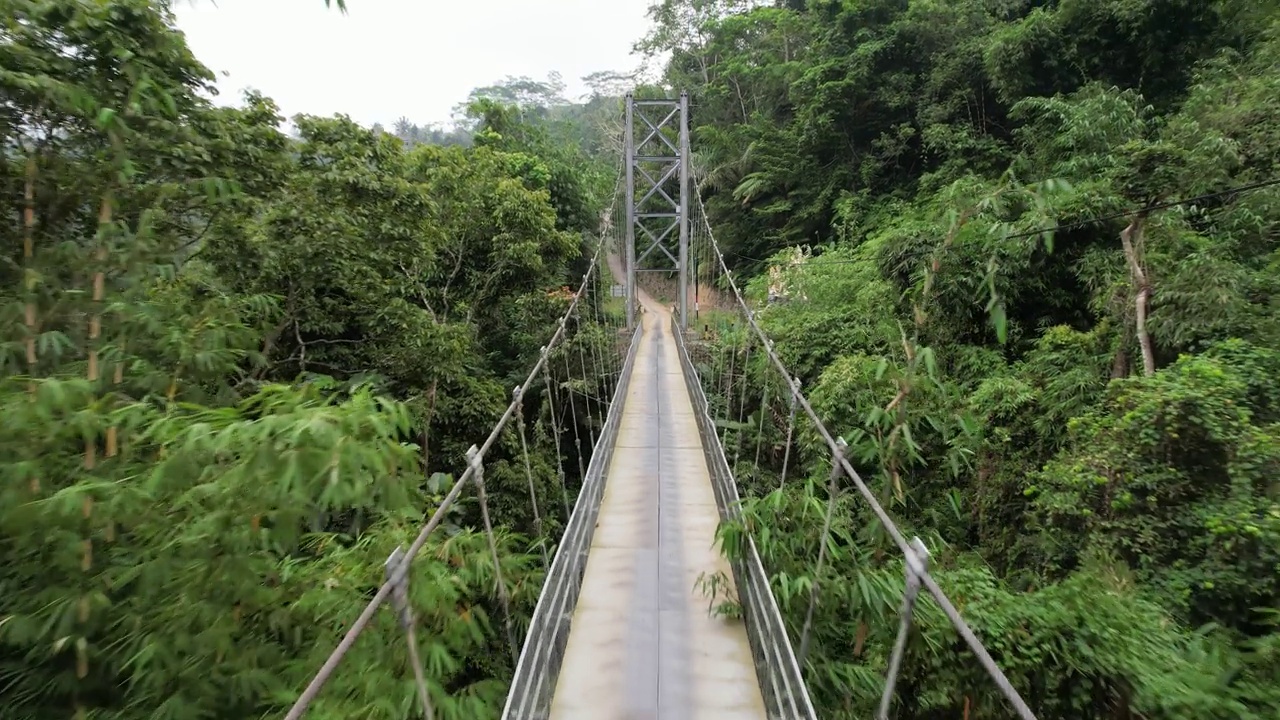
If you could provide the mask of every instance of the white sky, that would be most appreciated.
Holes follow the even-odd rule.
[[[631,71],[639,62],[630,49],[649,27],[644,13],[652,0],[348,0],[348,14],[325,8],[323,0],[175,0],[173,10],[197,58],[219,75],[219,104],[239,104],[242,89],[251,87],[276,100],[286,118],[298,113],[329,115],[340,112],[367,126],[377,121],[389,126],[402,115],[418,125],[449,122],[451,109],[476,87],[489,85],[509,75],[545,80],[549,71],[559,70],[568,86],[565,94],[574,99],[586,89],[579,78],[599,70]]]

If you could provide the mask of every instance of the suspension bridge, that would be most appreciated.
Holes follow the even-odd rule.
[[[384,582],[285,717],[301,719],[382,606],[390,606],[405,634],[421,715],[432,720],[435,691],[422,668],[409,593],[414,561],[464,492],[476,494],[495,572],[495,588],[515,669],[502,717],[506,720],[599,718],[817,719],[805,681],[816,607],[821,598],[836,497],[851,488],[865,501],[905,560],[899,633],[887,666],[878,718],[891,717],[898,677],[920,592],[931,596],[1020,719],[1036,718],[928,570],[928,550],[918,538],[907,539],[845,456],[844,442],[829,431],[802,393],[800,380],[785,366],[725,262],[701,202],[690,152],[687,95],[674,99],[626,99],[622,164],[611,210],[604,215],[591,261],[559,324],[487,439],[470,449],[464,470],[411,544],[388,558]],[[731,554],[718,545],[716,527],[740,517],[740,495],[733,471],[750,455],[760,465],[766,415],[786,416],[779,485],[798,472],[794,439],[802,428],[825,442],[830,459],[824,526],[818,544],[804,621],[788,626],[774,597],[769,572],[749,534]],[[505,433],[517,432],[538,534],[554,501],[538,495],[528,451],[527,400],[540,391],[550,419],[566,520],[559,538],[542,546],[547,575],[522,639],[518,637],[486,495],[485,462]],[[710,612],[707,587],[736,601],[738,619]],[[715,342],[716,329],[736,327],[741,342]],[[576,499],[571,496],[564,465],[577,459]],[[746,369],[754,352],[766,382],[751,382]],[[742,421],[751,407],[759,408],[758,432]]]

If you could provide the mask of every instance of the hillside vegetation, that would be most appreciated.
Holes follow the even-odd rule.
[[[1280,217],[1280,23],[1276,3],[1251,0],[796,0],[773,2],[665,0],[653,7],[654,27],[638,47],[652,54],[671,53],[661,80],[694,96],[693,141],[711,223],[732,267],[755,280],[751,293],[763,302],[767,267],[776,267],[783,300],[760,312],[786,363],[799,373],[816,408],[897,517],[933,547],[936,575],[1040,718],[1273,718],[1280,714],[1280,572],[1279,285]],[[835,555],[816,618],[809,684],[824,718],[871,716],[897,625],[903,569],[866,507],[851,497],[837,518]],[[775,491],[789,409],[781,399],[765,409],[775,438],[770,466],[738,469],[757,494],[751,512],[796,637],[803,620],[823,512],[802,482]],[[1008,717],[999,693],[935,607],[926,602],[893,710],[897,718]],[[824,444],[801,438],[820,497],[830,465]]]
[[[694,163],[715,234],[786,363],[895,518],[930,545],[935,576],[1041,719],[1275,720],[1280,710],[1280,127],[1280,3],[1267,0],[660,0],[638,48],[659,75],[637,94],[691,93]],[[620,94],[631,80],[599,72],[584,103],[567,102],[561,80],[512,77],[471,93],[455,127],[364,128],[347,117],[295,116],[291,135],[270,98],[250,93],[233,109],[210,103],[214,74],[191,54],[165,0],[0,0],[0,239],[0,691],[3,720],[231,720],[282,715],[381,582],[385,560],[440,502],[470,445],[485,437],[553,330],[584,267],[620,161]],[[474,501],[461,503],[414,565],[412,599],[438,719],[497,718],[512,670],[488,549]],[[898,623],[904,568],[868,511],[851,493],[841,500],[805,675],[821,718],[864,718],[873,714]],[[751,524],[794,639],[804,621],[830,458],[809,427],[800,427],[788,482],[779,489],[789,406],[767,393],[742,407],[766,442],[737,467]],[[901,720],[1009,718],[1003,699],[934,604],[919,608],[892,714]],[[486,481],[517,632],[522,632],[545,572],[538,546],[560,533],[563,514],[531,515],[519,435],[505,432],[486,463]],[[378,615],[307,717],[402,720],[419,715],[403,634],[388,611]],[[554,509],[563,469],[572,490],[592,437],[591,396],[608,380],[585,368],[525,403],[534,490]],[[550,403],[579,402],[566,428],[552,427]],[[747,369],[767,389],[758,353]]]
[[[293,117],[296,136],[284,135],[277,106],[253,93],[232,109],[204,100],[215,76],[192,55],[165,2],[144,0],[5,0],[0,3],[0,235],[5,248],[0,281],[0,716],[7,720],[245,718],[282,715],[383,579],[382,563],[397,544],[407,544],[463,466],[466,447],[485,438],[567,306],[563,286],[575,284],[613,178],[533,117],[525,122],[501,103],[472,103],[467,146],[413,145],[342,117]],[[492,717],[500,710],[512,668],[494,596],[494,570],[473,501],[460,505],[416,563],[412,593],[439,718]],[[403,636],[390,612],[380,614],[308,717],[404,718],[417,711]],[[517,437],[508,431],[488,458],[487,479],[506,578],[520,619],[528,617],[543,576]],[[527,400],[532,466],[543,498],[561,497],[545,399]],[[563,444],[570,484],[589,445],[585,407],[580,451]],[[564,517],[547,517],[547,535],[558,533]]]

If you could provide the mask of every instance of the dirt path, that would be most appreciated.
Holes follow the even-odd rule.
[[[712,287],[708,283],[698,282],[696,293],[689,298],[691,313],[695,296],[700,307],[704,309],[733,310],[737,308],[731,294],[722,292]],[[656,308],[661,308],[663,312],[669,312],[670,308],[662,305],[641,287],[637,286],[637,296],[642,307],[652,312]],[[621,260],[616,254],[611,253],[607,255],[608,265],[616,280],[625,285],[625,276]],[[673,291],[675,285],[672,281]]]
[[[649,311],[663,313],[668,310],[654,299],[642,288],[637,285],[637,296],[641,306]],[[615,279],[620,280],[625,288],[625,274],[621,260],[615,253],[608,253],[607,258],[608,266]]]

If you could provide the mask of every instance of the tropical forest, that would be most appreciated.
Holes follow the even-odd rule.
[[[695,265],[708,348],[734,352],[743,389],[769,385],[766,353],[744,353],[747,328],[714,308],[736,284],[817,414],[899,527],[929,546],[929,571],[1037,717],[1047,720],[1274,720],[1280,717],[1280,8],[1276,0],[653,0],[633,48],[639,70],[601,69],[571,98],[564,78],[513,74],[470,92],[448,127],[412,118],[366,127],[346,115],[289,117],[261,91],[215,100],[217,75],[190,48],[169,0],[0,0],[0,720],[235,720],[284,717],[387,577],[387,556],[439,522],[409,570],[410,643],[394,612],[379,611],[310,707],[307,718],[393,720],[421,717],[424,686],[436,719],[499,718],[517,665],[509,646],[524,637],[621,371],[625,317],[604,276],[580,287],[617,201],[625,97],[688,98],[693,188],[728,272]],[[805,628],[804,678],[818,717],[840,720],[875,716],[899,629],[904,563],[861,495],[845,492],[828,515],[829,450],[781,393],[744,393],[729,428],[743,516],[718,529],[723,538],[750,531],[791,638]],[[917,607],[889,716],[901,720],[1017,717],[941,609],[926,597]],[[454,497],[471,448],[487,452],[480,494]],[[826,559],[820,602],[809,603],[820,549]],[[373,0],[344,0],[326,10],[338,16]],[[541,356],[546,376],[518,391]]]

